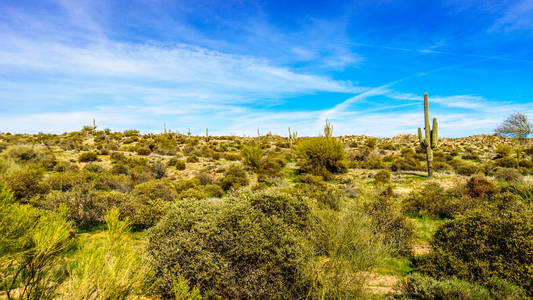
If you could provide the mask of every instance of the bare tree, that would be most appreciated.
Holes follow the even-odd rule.
[[[531,124],[528,120],[526,115],[519,112],[517,112],[510,115],[500,126],[495,129],[496,134],[513,138],[521,139],[525,139],[528,135],[532,133]]]
[[[517,112],[510,115],[500,126],[495,129],[495,133],[501,136],[509,137],[518,140],[518,144],[515,148],[517,159],[517,168],[519,167],[520,155],[523,150],[523,144],[528,136],[528,135],[532,133],[531,124],[525,114]]]

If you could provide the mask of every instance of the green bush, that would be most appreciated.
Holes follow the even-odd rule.
[[[494,176],[496,179],[505,181],[510,182],[521,182],[522,180],[522,176],[518,170],[511,168],[500,168],[495,172]]]
[[[21,202],[24,203],[30,202],[34,198],[38,198],[43,195],[49,190],[48,186],[40,182],[43,173],[38,170],[26,169],[21,169],[16,171],[11,172],[3,176],[2,179],[6,184],[8,188],[12,191],[16,199]]]
[[[391,175],[389,171],[385,170],[381,170],[377,172],[373,177],[377,184],[386,184],[390,182]]]
[[[417,269],[423,273],[439,278],[453,276],[466,280],[481,283],[495,276],[514,282],[521,286],[532,295],[533,287],[533,227],[533,214],[532,210],[516,201],[513,194],[499,194],[491,200],[492,204],[481,205],[474,209],[468,210],[461,215],[441,226],[435,234],[432,243],[433,251],[417,261]]]
[[[77,185],[67,192],[53,191],[46,195],[43,206],[50,209],[57,209],[60,207],[66,207],[68,214],[68,218],[76,223],[79,228],[86,228],[103,222],[108,210],[114,207],[119,207],[129,200],[129,195],[118,192],[110,192],[98,191],[92,190],[93,186],[89,184]]]
[[[302,139],[295,147],[295,152],[299,158],[298,162],[302,172],[329,178],[332,174],[345,172],[347,168],[345,160],[345,154],[343,146],[341,142],[334,138],[314,137],[315,138]]]
[[[128,235],[130,225],[128,219],[120,221],[118,210],[114,209],[105,216],[106,228],[103,240],[85,244],[76,254],[68,268],[69,277],[65,285],[63,296],[72,299],[126,299],[130,294],[140,294],[152,278],[147,260],[141,249],[137,248],[133,240]]]
[[[199,158],[195,155],[190,155],[192,156],[188,156],[186,160],[187,163],[195,163],[199,162]]]
[[[176,158],[177,157],[172,157],[167,164],[167,166],[172,166],[176,168],[178,170],[185,170],[186,168],[186,163],[184,160]]]
[[[508,145],[501,144],[496,147],[495,152],[497,154],[496,158],[501,158],[510,156],[512,153],[513,148],[509,145]]]
[[[472,202],[458,194],[448,192],[441,187],[437,182],[428,182],[420,188],[413,190],[407,198],[403,202],[404,211],[411,213],[418,213],[424,215],[431,215],[441,217],[451,218],[457,213],[462,211],[472,205]]]
[[[308,258],[308,250],[299,230],[290,226],[285,220],[293,222],[293,218],[301,209],[293,206],[293,202],[288,195],[263,194],[267,199],[280,198],[287,201],[263,201],[260,196],[240,195],[223,202],[214,200],[196,200],[188,199],[175,203],[161,221],[148,232],[148,251],[155,270],[155,286],[157,293],[164,297],[171,297],[173,284],[182,276],[189,281],[191,285],[199,288],[206,298],[256,299],[260,298],[277,299],[298,297],[306,293],[309,286],[302,281],[302,271]]]
[[[98,155],[97,153],[92,151],[87,151],[89,152],[85,152],[81,153],[78,157],[78,161],[83,162],[90,162],[97,161],[98,159]]]
[[[143,229],[153,226],[164,214],[168,206],[173,202],[179,198],[176,185],[172,182],[168,180],[152,180],[136,186],[131,193],[131,197],[127,197],[120,207],[121,216],[128,217],[133,225],[134,229]]]
[[[372,224],[376,234],[383,236],[384,243],[393,255],[410,255],[412,251],[411,247],[415,234],[415,225],[405,216],[402,213],[399,206],[389,194],[386,190],[372,202],[368,204],[366,210],[370,216]]]
[[[29,206],[16,203],[4,186],[0,183],[0,281],[2,288],[7,294],[7,299],[19,298],[26,299],[51,299],[57,297],[57,290],[65,276],[61,269],[64,255],[70,247],[74,233],[74,229],[71,223],[66,221],[62,213],[46,211]]]
[[[251,145],[249,146],[245,146],[241,149],[241,153],[242,159],[244,164],[248,166],[254,170],[258,170],[260,166],[261,160],[263,155],[263,151],[259,146],[255,145]]]
[[[151,154],[152,150],[149,149],[151,148],[145,147],[138,147],[136,150],[137,155],[146,156]]]
[[[485,286],[454,278],[439,281],[430,277],[424,276],[419,273],[413,273],[406,278],[400,285],[400,290],[402,297],[407,297],[410,299],[460,299],[464,300],[493,299],[527,299],[524,291],[520,288],[504,280],[492,277],[485,283]]]
[[[249,181],[248,176],[246,172],[243,168],[236,165],[232,165],[225,173],[220,183],[221,188],[226,191],[232,189],[236,189],[248,185]]]
[[[495,164],[500,167],[507,168],[516,168],[517,166],[517,160],[514,158],[510,156],[506,156],[508,157],[503,157],[495,160]]]
[[[291,192],[295,195],[299,197],[306,197],[315,202],[319,208],[327,208],[335,210],[339,210],[342,201],[344,197],[344,193],[338,187],[326,184],[325,182],[322,182],[318,184],[312,184],[302,183],[298,184],[293,188]]]
[[[349,207],[344,211],[338,212],[327,209],[314,210],[312,214],[311,230],[308,236],[315,249],[315,256],[307,273],[312,279],[312,289],[309,295],[311,299],[362,299],[365,282],[368,273],[379,261],[385,254],[385,249],[382,244],[380,236],[375,234],[370,219],[356,207]]]

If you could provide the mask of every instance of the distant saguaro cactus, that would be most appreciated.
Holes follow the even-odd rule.
[[[326,119],[326,123],[324,127],[324,133],[326,138],[328,138],[332,137],[333,130],[333,126],[329,123],[328,119]]]
[[[291,148],[292,146],[294,141],[296,140],[297,136],[297,132],[292,133],[290,128],[289,126],[288,131],[289,135],[288,136],[290,144]]]
[[[433,150],[437,148],[438,144],[438,126],[437,119],[433,117],[433,126],[434,127],[430,128],[429,115],[429,111],[428,96],[425,92],[424,99],[424,109],[425,133],[425,137],[423,137],[421,127],[418,128],[418,135],[420,143],[422,148],[426,150],[427,161],[428,175],[431,178],[433,175]]]
[[[96,127],[97,129],[96,123],[94,117],[93,120],[93,134],[96,134]]]
[[[208,143],[209,139],[209,135],[208,128],[206,128],[206,140]]]

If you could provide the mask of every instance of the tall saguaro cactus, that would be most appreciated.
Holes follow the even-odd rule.
[[[420,143],[422,148],[426,150],[427,159],[428,177],[432,178],[433,174],[433,150],[437,148],[438,144],[438,126],[437,119],[433,117],[433,126],[434,127],[430,128],[429,115],[429,109],[428,96],[425,92],[424,99],[424,107],[425,135],[423,138],[421,127],[418,128],[418,135]]]

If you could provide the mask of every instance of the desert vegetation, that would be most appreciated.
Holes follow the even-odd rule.
[[[144,299],[352,299],[356,298],[445,299],[526,299],[533,296],[533,144],[523,131],[516,136],[482,135],[460,138],[438,138],[436,120],[430,130],[426,109],[425,136],[404,135],[387,138],[360,136],[333,137],[333,127],[328,121],[322,137],[299,137],[289,129],[289,137],[270,135],[257,137],[209,136],[201,137],[175,133],[142,134],[135,130],[120,132],[98,131],[95,124],[80,131],[61,134],[0,134],[0,299],[128,299],[138,297]]]

